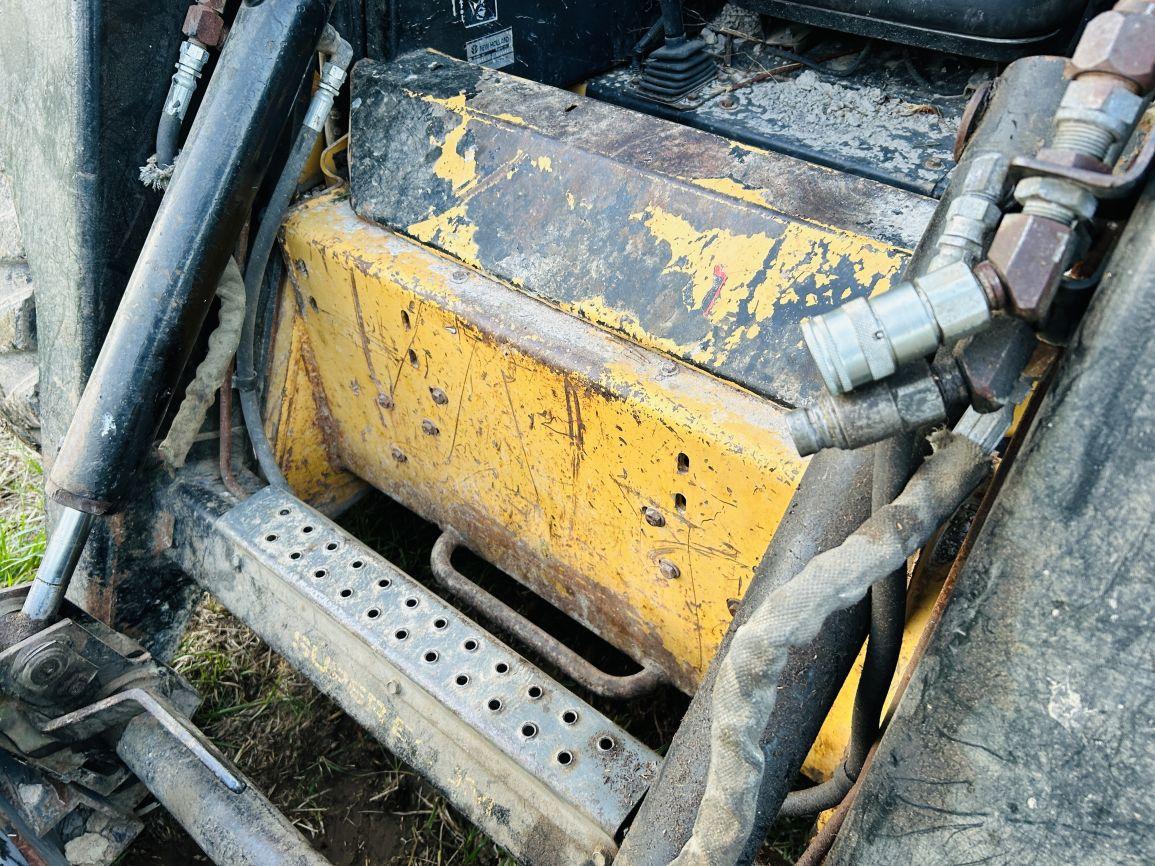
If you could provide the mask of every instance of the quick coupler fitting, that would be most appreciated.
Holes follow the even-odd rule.
[[[987,326],[998,300],[975,275],[967,264],[960,260],[871,298],[856,298],[829,312],[802,322],[803,336],[828,391],[833,395],[845,394],[862,385],[889,377],[905,364],[930,355],[940,346],[977,332]]]
[[[785,418],[799,455],[806,456],[827,448],[854,449],[878,442],[900,433],[944,421],[952,409],[964,404],[967,396],[966,386],[954,361],[948,357],[943,364],[931,365],[921,359],[904,366],[896,375],[850,394],[835,396],[822,393],[813,405],[793,410]]]

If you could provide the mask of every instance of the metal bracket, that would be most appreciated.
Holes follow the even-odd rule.
[[[1060,165],[1033,157],[1018,157],[1012,163],[1012,169],[1024,176],[1052,176],[1071,181],[1088,189],[1101,199],[1115,199],[1124,197],[1132,192],[1147,173],[1155,156],[1155,132],[1149,124],[1142,142],[1127,168],[1121,172],[1100,172],[1088,169]],[[1150,113],[1144,119],[1150,121],[1155,116]]]
[[[132,688],[47,722],[41,729],[46,735],[79,741],[84,740],[131,720],[142,712],[149,714],[176,740],[191,753],[223,784],[234,793],[241,793],[247,786],[239,774],[235,772],[225,757],[186,719],[162,699],[141,688]]]
[[[457,530],[448,527],[440,535],[431,552],[431,570],[440,584],[500,625],[579,684],[600,695],[616,699],[637,697],[652,691],[665,680],[659,672],[645,666],[637,673],[624,676],[611,675],[600,670],[547,632],[470,580],[452,565],[452,555],[464,542]]]

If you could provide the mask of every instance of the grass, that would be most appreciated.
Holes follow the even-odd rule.
[[[44,550],[45,540],[44,499],[42,489],[42,471],[38,455],[18,440],[0,425],[0,585],[7,587],[30,580],[34,574]]]

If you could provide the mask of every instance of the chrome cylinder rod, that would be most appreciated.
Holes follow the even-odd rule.
[[[58,613],[67,589],[92,527],[94,515],[66,507],[49,538],[45,553],[35,579],[24,602],[22,611],[25,616],[34,621],[45,622],[54,619]]]

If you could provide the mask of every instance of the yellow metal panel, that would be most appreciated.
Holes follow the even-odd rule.
[[[338,463],[435,521],[456,528],[480,554],[531,586],[633,657],[659,665],[686,691],[695,688],[731,619],[728,601],[742,596],[806,465],[791,446],[779,406],[678,362],[645,350],[459,266],[385,230],[358,221],[340,196],[327,196],[299,208],[285,229],[300,328],[315,359],[316,391],[324,394],[330,446]],[[293,429],[293,418],[282,417],[281,431]],[[662,519],[645,519],[647,507]]]

